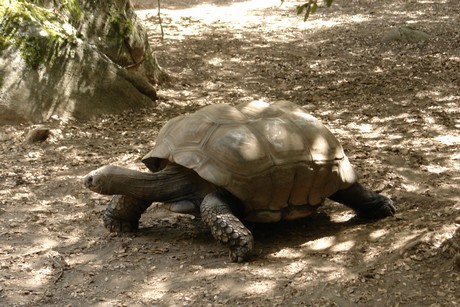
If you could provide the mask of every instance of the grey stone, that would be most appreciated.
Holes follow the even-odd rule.
[[[383,35],[382,40],[383,43],[395,42],[408,43],[415,43],[424,41],[430,38],[429,34],[423,31],[414,29],[414,28],[407,26],[400,26],[402,27],[395,28],[388,31]]]

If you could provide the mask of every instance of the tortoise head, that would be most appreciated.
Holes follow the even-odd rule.
[[[106,195],[111,195],[116,194],[115,190],[118,184],[120,184],[120,176],[124,178],[123,174],[126,173],[123,168],[115,166],[107,165],[92,171],[83,177],[83,183],[85,187],[95,192]]]

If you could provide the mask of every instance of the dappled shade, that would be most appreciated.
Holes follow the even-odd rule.
[[[331,9],[321,10],[304,24],[287,3],[280,7],[278,1],[262,1],[270,8],[258,10],[255,2],[215,1],[221,8],[183,10],[202,1],[162,1],[166,39],[160,41],[155,9],[141,12],[150,28],[149,37],[157,46],[159,60],[177,81],[159,90],[161,100],[156,108],[112,117],[102,116],[92,122],[50,121],[51,135],[45,143],[25,146],[23,142],[29,126],[0,126],[0,280],[0,302],[7,305],[234,305],[382,306],[450,306],[458,302],[459,282],[453,259],[458,255],[460,170],[460,118],[458,33],[460,2],[456,0],[428,1],[335,1]],[[255,99],[271,100],[288,99],[323,121],[339,139],[364,184],[392,197],[398,210],[396,217],[369,224],[358,223],[351,212],[328,202],[318,214],[302,220],[266,225],[250,226],[256,240],[256,259],[243,265],[227,263],[228,255],[214,240],[200,221],[187,215],[173,215],[156,203],[141,221],[141,230],[137,235],[112,236],[103,227],[101,218],[108,199],[83,190],[79,179],[89,171],[107,163],[145,170],[139,159],[153,148],[158,132],[167,120],[209,104],[246,102]],[[429,33],[432,38],[419,44],[380,43],[385,30],[404,24],[410,24]]]

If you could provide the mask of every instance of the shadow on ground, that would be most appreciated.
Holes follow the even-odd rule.
[[[151,32],[150,37],[162,65],[173,77],[172,83],[159,89],[160,101],[156,107],[116,116],[103,116],[92,122],[53,120],[46,123],[52,130],[51,140],[40,145],[24,145],[22,141],[30,126],[1,126],[0,220],[0,300],[7,305],[45,306],[80,305],[112,306],[191,305],[282,305],[288,302],[294,304],[355,306],[386,305],[449,306],[459,300],[459,277],[455,262],[458,246],[451,238],[458,227],[460,178],[459,91],[459,4],[455,1],[430,2],[426,1],[364,1],[338,2],[329,9],[322,9],[305,24],[292,13],[293,3],[266,8],[234,11],[256,2],[220,2],[216,9],[196,9],[195,2],[164,4],[163,19],[166,36],[160,41],[155,10],[139,12]],[[139,234],[118,236],[110,234],[102,227],[101,217],[107,199],[82,189],[80,177],[105,163],[143,169],[139,159],[153,146],[159,129],[168,119],[208,104],[224,102],[234,104],[253,99],[276,100],[289,98],[323,120],[339,138],[365,185],[392,197],[398,209],[397,216],[373,223],[359,224],[348,209],[329,202],[315,215],[299,221],[269,225],[250,225],[256,239],[255,257],[245,264],[229,263],[226,249],[216,243],[200,220],[151,208],[143,217]],[[383,44],[380,40],[385,30],[405,23],[429,32],[431,39],[419,44]]]

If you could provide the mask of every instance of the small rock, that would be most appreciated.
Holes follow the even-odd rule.
[[[385,43],[393,42],[412,43],[421,42],[426,40],[431,37],[426,33],[422,31],[414,29],[414,28],[406,26],[402,26],[388,31],[383,35],[382,42]]]
[[[35,128],[30,131],[29,132],[26,137],[25,141],[28,143],[32,143],[43,142],[50,136],[50,129],[41,127],[42,128]]]

